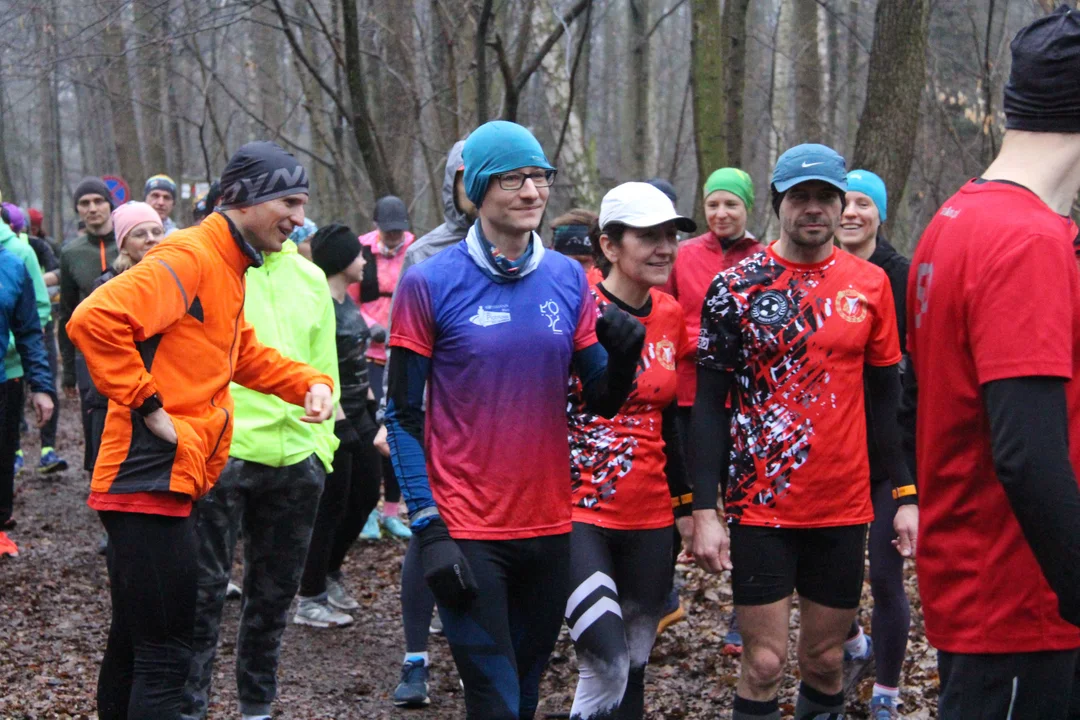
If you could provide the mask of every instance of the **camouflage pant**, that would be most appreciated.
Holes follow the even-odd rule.
[[[184,718],[206,718],[213,666],[220,632],[220,621],[237,539],[242,527],[244,542],[243,602],[236,651],[236,672],[240,709],[243,714],[268,714],[276,692],[276,676],[281,640],[287,621],[287,614],[298,587],[325,478],[324,467],[314,454],[300,463],[280,468],[230,458],[215,487],[198,504],[199,575],[192,664],[184,693]]]

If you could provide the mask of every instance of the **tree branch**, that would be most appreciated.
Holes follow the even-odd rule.
[[[524,88],[530,78],[538,68],[547,54],[563,35],[566,27],[591,5],[592,0],[578,0],[567,12],[545,41],[541,45],[533,56],[524,66],[513,81],[514,92],[519,94]]]

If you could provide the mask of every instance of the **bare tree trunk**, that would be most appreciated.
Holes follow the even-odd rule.
[[[167,52],[163,37],[163,21],[166,14],[162,12],[160,0],[136,0],[133,4],[135,19],[134,41],[138,48],[136,52],[137,72],[140,82],[142,145],[145,150],[147,167],[152,174],[163,173],[167,168],[165,123],[163,112],[163,73],[166,67],[163,61],[163,50]]]
[[[650,78],[650,59],[648,30],[649,20],[649,0],[628,0],[629,36],[630,48],[628,69],[629,83],[624,121],[624,139],[623,147],[630,160],[628,174],[635,179],[645,179],[647,172],[647,163],[652,154],[650,150],[651,140],[651,116],[649,110]]]
[[[442,142],[438,146],[448,148],[462,136],[459,114],[459,95],[458,90],[455,45],[458,35],[445,0],[431,0],[432,52],[432,65],[434,72],[431,81],[435,95],[436,117]],[[438,76],[438,71],[442,71],[442,75]]]
[[[479,5],[475,7],[476,19],[476,30],[474,43],[476,127],[487,121],[490,116],[489,101],[489,87],[487,61],[487,40],[493,13],[493,0],[480,0]]]
[[[856,138],[852,166],[867,168],[880,176],[894,198],[902,197],[914,155],[919,112],[926,76],[926,53],[930,0],[880,0],[875,15],[875,30],[870,59],[867,96]]]
[[[831,3],[826,7],[826,37],[828,78],[827,105],[825,117],[825,133],[834,148],[840,141],[840,126],[838,114],[840,78],[840,25],[836,10]]]
[[[273,26],[277,19],[269,6],[260,3],[253,8],[252,17],[256,22],[251,25],[252,37],[253,62],[258,105],[261,109],[261,120],[279,134],[283,134],[286,119],[285,102],[285,77],[286,69],[282,60],[282,54],[280,46],[281,37]],[[268,134],[266,129],[258,126],[255,130],[256,136],[264,137]]]
[[[104,50],[109,62],[104,73],[111,109],[115,147],[121,175],[137,196],[145,181],[146,175],[140,154],[139,134],[132,100],[133,96],[125,47],[122,19],[118,14],[110,13],[102,34]]]
[[[794,0],[795,45],[792,52],[795,62],[795,79],[796,87],[795,100],[796,134],[798,142],[820,142],[824,139],[821,126],[822,100],[822,73],[818,44],[819,40],[818,27],[818,6],[816,0]]]
[[[691,65],[690,78],[693,94],[693,113],[697,167],[696,188],[702,188],[710,173],[728,164],[725,92],[725,46],[720,0],[691,0]],[[700,192],[695,192],[695,216],[700,220],[704,218]]]
[[[746,76],[746,26],[750,0],[727,0],[724,4],[722,28],[724,43],[724,58],[726,62],[726,81],[725,85],[726,107],[726,164],[741,168],[742,160],[744,116],[744,99]]]
[[[57,50],[55,38],[55,0],[45,0],[33,12],[36,47],[41,69],[37,83],[37,97],[40,110],[40,135],[42,182],[42,207],[45,220],[45,232],[55,238],[60,238],[62,233],[61,203],[62,155],[59,143],[59,111],[55,80],[55,61]]]
[[[346,70],[345,77],[352,108],[350,121],[360,153],[363,158],[373,190],[378,197],[397,194],[394,179],[387,165],[386,155],[374,126],[368,107],[359,36],[359,19],[355,0],[341,0]]]
[[[18,202],[15,192],[7,149],[10,138],[8,134],[9,119],[7,116],[6,81],[0,73],[0,138],[4,138],[5,142],[0,142],[0,192],[4,201],[13,202]]]
[[[857,100],[859,96],[858,92],[859,84],[858,70],[859,46],[857,32],[860,0],[850,0],[848,7],[847,20],[846,81],[845,123],[845,138],[844,145],[846,154],[850,156],[854,145],[859,109]]]
[[[387,158],[389,171],[393,174],[394,184],[406,205],[411,205],[415,194],[414,182],[415,138],[421,131],[421,108],[415,80],[416,74],[413,60],[415,49],[413,34],[413,9],[411,1],[398,0],[390,3],[380,18],[385,24],[384,43],[386,67],[379,68],[380,85],[383,89],[379,110],[377,125],[390,140],[387,144]]]

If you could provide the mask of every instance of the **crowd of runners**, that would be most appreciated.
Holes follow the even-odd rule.
[[[508,121],[485,122],[448,151],[443,188],[444,223],[414,238],[406,204],[392,195],[374,202],[375,229],[363,236],[338,221],[317,225],[304,215],[310,189],[305,167],[274,142],[249,142],[236,152],[208,193],[192,202],[193,227],[175,227],[176,182],[162,174],[147,180],[144,201],[117,206],[101,178],[84,178],[72,198],[83,232],[61,246],[43,234],[41,213],[4,202],[0,230],[0,330],[10,335],[0,399],[0,554],[18,557],[12,478],[28,462],[19,446],[24,413],[41,434],[40,473],[68,468],[56,445],[56,380],[81,409],[91,506],[100,516],[113,613],[97,686],[98,718],[206,718],[224,604],[231,595],[243,598],[235,655],[240,717],[268,720],[276,694],[279,651],[294,600],[293,623],[329,630],[351,624],[361,609],[341,568],[355,541],[389,535],[409,542],[400,573],[404,660],[393,702],[405,708],[428,705],[428,634],[441,631],[450,645],[470,720],[532,719],[539,701],[540,679],[564,622],[575,647],[579,679],[569,717],[579,720],[643,718],[648,660],[656,635],[685,614],[673,579],[679,559],[729,576],[734,600],[721,651],[741,658],[734,702],[714,715],[742,720],[780,720],[793,597],[798,596],[796,720],[843,718],[851,690],[872,666],[876,677],[867,713],[875,720],[902,718],[901,673],[912,625],[904,561],[916,558],[926,636],[939,653],[939,719],[1080,718],[1077,654],[1080,642],[1080,393],[1080,269],[1071,207],[1080,187],[1080,15],[1063,7],[1017,34],[1004,106],[1008,127],[997,159],[941,206],[908,260],[885,239],[890,191],[873,167],[853,169],[829,146],[802,143],[780,154],[766,182],[780,237],[756,237],[749,227],[756,181],[741,168],[717,168],[701,188],[706,228],[679,212],[672,184],[660,178],[610,188],[597,208],[574,208],[540,231],[557,169],[530,130]],[[868,628],[857,620],[868,556],[873,607]],[[241,537],[244,551],[233,585],[234,552]]]

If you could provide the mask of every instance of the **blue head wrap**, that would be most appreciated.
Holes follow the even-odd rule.
[[[464,183],[467,197],[479,208],[487,190],[491,176],[525,167],[536,167],[544,169],[555,169],[548,161],[541,146],[529,130],[518,124],[506,121],[491,121],[480,126],[467,139],[463,148],[464,174]]]
[[[865,194],[873,201],[879,212],[880,221],[884,223],[887,218],[887,191],[883,180],[877,175],[867,170],[859,169],[847,173],[847,189]]]

